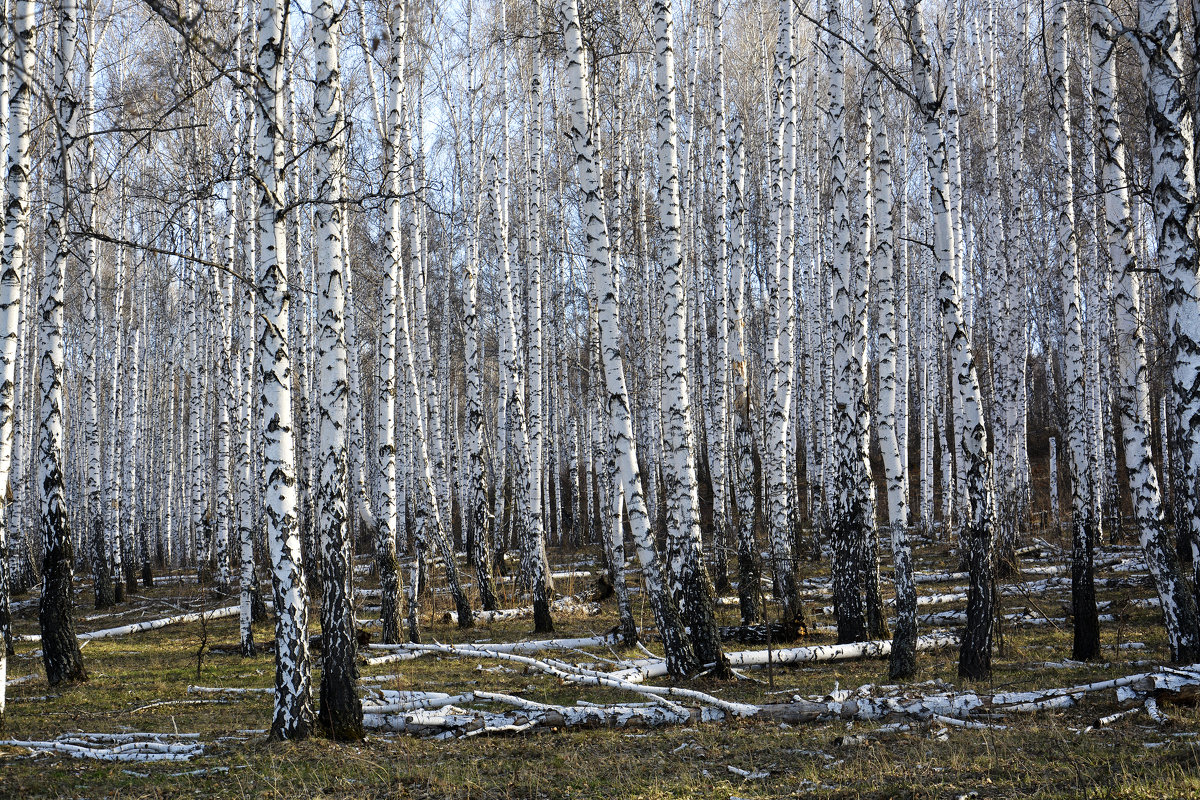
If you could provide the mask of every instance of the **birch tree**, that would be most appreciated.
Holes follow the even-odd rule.
[[[1056,176],[1059,191],[1057,229],[1064,321],[1066,332],[1065,374],[1072,482],[1072,598],[1074,621],[1073,658],[1086,661],[1099,655],[1099,635],[1093,574],[1094,550],[1097,535],[1092,498],[1094,490],[1088,455],[1084,353],[1082,322],[1083,307],[1076,234],[1075,201],[1072,161],[1067,48],[1067,10],[1065,0],[1056,0],[1052,7],[1051,101],[1055,118]]]
[[[925,34],[921,0],[907,0],[906,11],[918,110],[922,119],[926,146],[937,273],[937,299],[941,314],[943,338],[950,354],[953,389],[962,408],[962,426],[953,432],[960,444],[960,453],[967,462],[965,472],[969,505],[960,534],[964,546],[969,575],[966,626],[961,640],[958,672],[961,677],[977,679],[990,675],[994,597],[991,556],[993,532],[992,482],[981,404],[981,390],[972,347],[963,318],[961,292],[954,264],[954,246],[949,200],[949,179],[946,164],[946,144],[940,116],[940,103],[933,84],[930,49]]]
[[[16,382],[22,283],[27,266],[27,221],[29,214],[30,138],[30,117],[36,50],[35,4],[30,0],[15,0],[10,28],[12,40],[11,76],[7,88],[9,111],[7,119],[9,134],[6,151],[6,169],[3,242],[0,251],[0,485],[5,487],[0,515],[0,600],[7,610],[9,586],[9,546],[8,523],[12,516],[10,484],[14,444],[14,429],[17,395]],[[0,678],[6,681],[7,661],[7,641],[0,655]],[[0,681],[0,722],[3,722],[5,683]]]
[[[70,211],[68,192],[73,183],[71,163],[76,139],[78,99],[72,86],[74,56],[78,32],[76,0],[60,0],[56,15],[57,40],[54,57],[53,120],[58,146],[51,148],[47,171],[50,176],[47,222],[47,246],[46,263],[39,293],[38,364],[39,393],[38,430],[38,477],[40,508],[39,526],[43,541],[42,588],[38,616],[42,639],[42,657],[49,685],[87,680],[73,621],[73,540],[70,532],[64,474],[64,301],[64,286],[71,242],[68,233],[67,218]]]
[[[1090,41],[1095,80],[1093,95],[1096,107],[1107,245],[1115,274],[1114,298],[1118,348],[1120,419],[1124,453],[1139,540],[1160,601],[1173,661],[1192,659],[1197,644],[1193,629],[1196,612],[1193,597],[1179,574],[1177,556],[1165,529],[1159,477],[1153,464],[1150,443],[1150,390],[1137,255],[1133,234],[1124,143],[1116,101],[1116,40],[1109,20],[1107,3],[1101,0],[1092,8]]]
[[[319,329],[317,338],[319,435],[317,509],[323,574],[321,616],[323,661],[318,722],[336,741],[362,739],[362,706],[357,690],[356,638],[352,602],[350,541],[350,482],[347,434],[349,422],[349,359],[346,328],[346,265],[343,260],[341,176],[343,128],[339,38],[342,11],[335,11],[332,0],[319,0],[314,9],[313,41],[315,52],[316,189],[318,198],[316,213],[318,312]]]
[[[275,609],[276,667],[272,739],[303,739],[309,735],[312,726],[311,685],[308,645],[308,600],[299,542],[292,401],[292,379],[287,331],[290,302],[283,194],[286,186],[282,130],[284,106],[282,52],[288,29],[287,9],[275,0],[262,0],[257,22],[256,99],[259,260],[257,267],[258,344],[262,443],[263,510],[272,567]]]
[[[669,0],[654,0],[652,5],[655,52],[654,85],[658,172],[658,227],[662,273],[663,317],[665,328],[662,401],[664,440],[663,465],[667,492],[665,500],[673,589],[691,637],[696,656],[702,664],[716,664],[721,673],[725,662],[714,618],[712,588],[701,555],[698,490],[693,445],[688,369],[685,279],[680,233],[679,177],[672,8]]]
[[[568,63],[569,94],[571,106],[571,137],[583,198],[582,211],[593,294],[597,305],[601,358],[608,418],[609,440],[617,475],[617,484],[621,492],[655,620],[662,637],[669,673],[677,677],[687,676],[699,666],[681,620],[676,602],[665,585],[646,507],[625,377],[619,326],[620,301],[611,258],[606,220],[605,195],[596,153],[584,72],[584,49],[579,21],[577,0],[563,0],[560,10],[563,20]]]

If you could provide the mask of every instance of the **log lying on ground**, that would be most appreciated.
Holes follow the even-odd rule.
[[[642,703],[603,705],[556,706],[485,692],[476,692],[457,698],[460,703],[485,702],[517,705],[515,710],[503,712],[465,709],[452,705],[437,709],[413,711],[401,714],[370,714],[364,708],[364,725],[369,728],[439,738],[450,738],[562,728],[637,728],[730,721],[735,716],[720,709],[704,706],[682,706],[677,709],[655,704]],[[819,718],[822,711],[806,702],[758,705],[755,717],[767,721],[795,724],[813,721]]]
[[[589,616],[597,616],[601,610],[598,604],[580,599],[574,596],[568,596],[555,601],[551,605],[552,614],[581,614]],[[501,609],[494,611],[479,611],[474,616],[475,624],[485,624],[533,616],[533,606],[508,609]],[[449,611],[442,615],[442,623],[447,624],[457,624],[457,612]]]
[[[475,659],[493,659],[517,663],[527,668],[577,685],[615,688],[640,694],[666,706],[682,711],[677,699],[698,701],[738,716],[750,716],[756,713],[756,706],[724,700],[700,691],[674,686],[661,686],[643,685],[635,680],[629,680],[616,673],[602,672],[551,659],[539,659],[509,653],[485,650],[469,645],[451,645],[429,644],[420,646],[443,655]]]
[[[122,626],[81,633],[76,636],[81,641],[116,637],[144,631],[153,630],[173,625],[200,621],[202,616],[205,621],[237,616],[240,612],[240,606],[229,606],[208,611],[185,614]],[[33,634],[13,638],[17,641],[28,642],[41,642],[41,635]]]
[[[948,572],[926,573],[919,572],[914,574],[913,579],[916,584],[932,583],[967,580],[970,575],[966,572]]]
[[[1140,704],[1157,723],[1166,719],[1158,709],[1159,702],[1195,702],[1200,693],[1200,664],[1181,669],[1166,668],[1110,680],[1034,692],[1007,692],[985,695],[967,691],[918,696],[905,695],[873,696],[871,685],[810,698],[794,696],[790,702],[752,706],[753,714],[735,713],[709,705],[642,703],[599,705],[581,702],[572,707],[543,704],[513,696],[479,691],[448,698],[432,698],[418,708],[366,711],[365,725],[374,729],[447,738],[561,728],[638,727],[725,722],[736,716],[792,724],[828,719],[935,722],[966,730],[1006,728],[1002,725],[971,718],[989,718],[1068,707],[1089,694],[1116,689],[1120,702]],[[495,711],[490,708],[462,708],[471,704],[511,706],[511,710]],[[1108,715],[1104,724],[1110,724],[1120,716]]]
[[[556,650],[568,651],[592,647],[600,647],[618,645],[622,639],[616,634],[607,634],[601,636],[503,643],[484,643],[459,646],[489,653],[505,653],[528,654]],[[440,644],[426,644],[403,643],[399,644],[372,644],[367,647],[372,651],[392,651],[385,655],[370,657],[365,660],[366,666],[374,666],[399,661],[410,660],[429,655],[453,653]]]
[[[756,650],[731,652],[726,655],[731,667],[765,665],[769,662],[778,665],[885,657],[891,653],[891,640],[876,640],[866,642],[838,645],[821,645],[775,650]],[[612,674],[627,679],[648,679],[667,675],[666,662],[661,660],[641,660],[634,663],[633,667]],[[931,634],[917,638],[917,650],[929,650],[958,645],[958,636],[950,634]]]
[[[188,761],[203,754],[204,745],[198,741],[198,734],[170,734],[136,733],[120,734],[77,733],[61,735],[50,741],[22,740],[0,740],[0,745],[24,748],[35,753],[53,753],[72,757],[106,761],[137,762],[177,762]]]

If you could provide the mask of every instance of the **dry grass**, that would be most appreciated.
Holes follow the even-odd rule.
[[[187,764],[108,764],[44,756],[32,758],[13,748],[0,748],[0,797],[189,797],[638,798],[951,798],[977,791],[979,797],[1066,798],[1178,798],[1200,796],[1200,714],[1192,708],[1170,708],[1171,725],[1161,730],[1137,714],[1096,732],[1080,733],[1090,721],[1116,708],[1112,692],[1099,695],[1078,708],[1016,719],[1011,730],[949,731],[945,741],[931,735],[928,725],[847,748],[833,742],[851,726],[844,722],[826,722],[791,728],[753,722],[648,731],[582,730],[445,742],[375,734],[358,746],[342,746],[319,740],[288,744],[270,743],[261,735],[217,741],[240,730],[269,727],[270,697],[252,694],[228,704],[135,709],[157,700],[188,699],[187,685],[266,687],[272,684],[273,660],[269,654],[246,660],[236,655],[237,619],[209,622],[208,645],[229,650],[207,655],[197,680],[195,654],[201,637],[198,624],[91,642],[83,652],[92,678],[86,685],[50,690],[41,677],[10,687],[7,737],[45,739],[67,731],[197,731],[208,744],[205,756]],[[991,682],[974,688],[1044,688],[1139,671],[1129,659],[1165,659],[1165,644],[1156,610],[1134,610],[1120,628],[1122,640],[1146,642],[1147,650],[1117,650],[1115,625],[1102,628],[1109,663],[1049,671],[1037,665],[1069,655],[1070,631],[1047,626],[1009,630]],[[476,661],[428,658],[364,670],[364,684],[374,675],[401,673],[387,686],[453,692],[479,688],[516,693],[535,700],[570,704],[579,699],[606,701],[620,694],[561,685],[540,675],[478,670]],[[883,662],[866,661],[773,671],[776,689],[813,694],[887,680]],[[529,621],[523,620],[461,632],[438,619],[449,603],[441,596],[424,624],[428,641],[511,640],[528,635]],[[176,613],[163,603],[196,598],[195,588],[164,587],[134,599],[135,612],[79,624],[86,631]],[[556,619],[560,636],[603,632],[615,623],[611,600],[600,617]],[[703,684],[706,690],[730,699],[777,700],[763,684],[741,681]],[[922,654],[919,681],[940,679],[957,684],[953,651]],[[21,644],[9,678],[41,671],[36,645]],[[922,567],[949,566],[943,548],[922,550]],[[36,632],[35,610],[17,614],[16,632]],[[1035,599],[1051,615],[1060,613],[1063,596],[1050,594]],[[727,767],[770,772],[767,778],[746,781]],[[1101,594],[1103,600],[1150,594],[1140,588]],[[871,733],[879,725],[855,722],[854,733]],[[560,582],[564,594],[581,588],[579,580]],[[1027,606],[1025,598],[1008,598],[1007,606]],[[221,773],[179,774],[228,767]],[[260,628],[259,642],[271,635]]]

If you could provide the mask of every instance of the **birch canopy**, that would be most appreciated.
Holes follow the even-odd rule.
[[[1085,669],[1122,668],[1134,689],[1091,730],[1194,698],[1200,646],[1200,264],[1195,131],[1199,2],[1078,0],[455,0],[0,0],[0,719],[31,752],[125,761],[207,759],[213,748],[165,734],[20,732],[25,707],[6,706],[7,675],[40,670],[47,691],[102,698],[117,640],[184,652],[199,681],[218,658],[270,683],[197,698],[139,698],[138,710],[269,702],[264,735],[288,742],[318,736],[369,747],[368,730],[438,737],[751,720],[793,724],[843,719],[981,730],[980,707],[1010,717],[1096,694],[1090,683],[1021,702],[967,686],[925,692],[918,679],[1000,680],[1037,641]],[[857,715],[829,698],[757,696],[804,674],[833,675],[832,660],[897,683],[893,692],[860,692]],[[477,685],[393,687],[366,674],[388,663],[433,673],[439,658],[455,682],[471,660]],[[515,669],[602,699],[532,698],[501,682]],[[1146,648],[1156,664],[1135,672],[1125,657]]]

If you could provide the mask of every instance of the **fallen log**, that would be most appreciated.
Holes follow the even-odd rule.
[[[581,702],[572,707],[543,704],[510,695],[478,691],[453,697],[428,697],[434,704],[397,713],[402,709],[364,709],[367,728],[446,738],[564,728],[639,727],[727,722],[736,717],[791,724],[827,719],[886,721],[893,725],[914,720],[939,723],[964,730],[1005,729],[1006,725],[971,718],[980,716],[993,717],[1067,707],[1088,694],[1117,688],[1120,700],[1143,700],[1146,712],[1158,723],[1167,719],[1157,708],[1157,701],[1172,698],[1193,699],[1200,688],[1200,665],[1179,669],[1168,668],[1098,682],[1032,692],[1003,692],[990,695],[952,691],[926,696],[873,696],[869,685],[854,691],[839,690],[822,697],[808,698],[793,696],[790,702],[743,706],[737,711],[708,704],[680,704],[634,703],[603,706]],[[1139,707],[1102,717],[1096,724],[1106,726]],[[489,708],[461,708],[472,703],[513,707],[499,712]]]
[[[162,734],[138,733],[134,734],[65,734],[48,741],[10,739],[0,741],[0,746],[9,746],[23,748],[35,753],[49,753],[103,761],[142,762],[177,762],[186,761],[203,754],[204,744],[194,740],[196,735],[183,734],[174,736]]]
[[[735,667],[774,664],[778,665],[885,657],[891,653],[891,640],[876,640],[867,642],[838,645],[821,645],[775,650],[754,650],[725,653],[730,665]],[[665,660],[638,660],[631,669],[619,671],[613,674],[627,679],[638,674],[642,680],[668,675]],[[950,634],[931,634],[917,638],[917,650],[929,650],[958,645],[958,637]]]
[[[236,616],[240,613],[240,606],[230,606],[209,611],[192,613],[88,632],[79,633],[76,638],[82,641],[109,638],[158,629],[172,625],[201,621],[201,617],[208,621]],[[14,637],[14,641],[29,642],[40,642],[42,637],[36,633]]]
[[[598,604],[579,599],[573,595],[554,601],[551,605],[551,613],[562,614],[583,614],[589,616],[597,616],[601,610]],[[492,611],[480,611],[475,613],[473,621],[477,624],[487,624],[533,616],[533,606],[522,607]],[[457,624],[457,611],[448,611],[441,616],[442,624]]]

